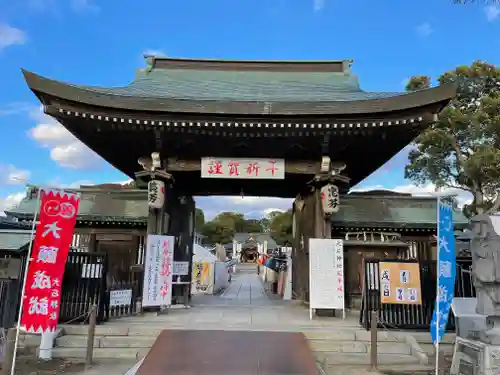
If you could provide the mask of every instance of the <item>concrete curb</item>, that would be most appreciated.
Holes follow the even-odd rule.
[[[135,365],[129,370],[127,372],[125,375],[135,375],[140,367],[142,363],[144,360],[144,358],[143,358]]]
[[[429,359],[427,355],[423,349],[420,346],[414,337],[410,335],[406,335],[405,340],[406,344],[410,346],[411,355],[414,357],[418,360],[420,364],[424,364],[425,365],[429,364]]]

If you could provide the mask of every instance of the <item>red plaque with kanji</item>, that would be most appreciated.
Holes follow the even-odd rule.
[[[79,195],[55,190],[42,190],[40,192],[40,209],[31,256],[28,263],[21,321],[21,326],[30,332],[41,332],[54,331],[57,326],[59,317],[61,286],[68,254],[71,243],[77,215],[79,202]]]

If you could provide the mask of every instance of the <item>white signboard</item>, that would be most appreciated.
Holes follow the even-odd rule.
[[[310,284],[310,317],[312,320],[313,310],[320,309],[342,309],[344,319],[345,317],[344,278],[344,268],[343,241],[336,239],[323,239],[309,238]]]
[[[187,261],[175,261],[173,265],[173,275],[178,276],[187,276],[189,273],[189,262]]]
[[[132,301],[132,290],[130,289],[125,289],[123,290],[114,290],[110,291],[110,307],[112,308],[114,307],[127,306],[131,305]]]
[[[227,158],[205,157],[201,159],[201,177],[206,178],[246,179],[285,179],[285,163],[284,159],[272,159],[254,158],[250,159],[236,158]]]
[[[174,236],[152,235],[148,235],[147,240],[143,290],[143,296],[142,307],[171,306],[172,288],[174,241]]]

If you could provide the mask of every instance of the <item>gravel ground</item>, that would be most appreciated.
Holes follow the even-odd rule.
[[[389,375],[432,375],[436,374],[434,369],[431,370],[417,371],[410,370],[412,371],[397,370],[397,371],[385,371],[382,373]],[[450,375],[450,370],[453,356],[445,356],[444,359],[444,363],[439,367],[443,370],[441,370],[440,375]]]
[[[43,375],[66,374],[75,374],[83,372],[85,368],[84,362],[54,359],[48,362],[39,360],[32,357],[19,357],[16,362],[15,375]]]
[[[54,359],[48,362],[39,360],[31,356],[29,357],[20,357],[16,362],[16,368],[15,375],[53,375],[57,374],[78,375],[122,375],[135,365],[137,361],[127,360],[100,360],[96,362],[91,366],[86,368],[82,360],[70,360]]]

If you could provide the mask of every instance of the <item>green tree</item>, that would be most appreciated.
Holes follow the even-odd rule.
[[[445,73],[438,78],[439,84],[452,83],[457,84],[457,96],[441,113],[437,122],[419,136],[416,141],[416,147],[409,153],[409,162],[405,169],[405,176],[418,184],[434,183],[438,188],[445,187],[459,189],[471,193],[473,199],[472,203],[464,208],[464,213],[470,216],[475,214],[497,212],[500,206],[500,68],[479,60],[469,66],[460,66],[453,70]],[[411,79],[407,86],[408,91],[430,87],[430,78],[418,76]]]
[[[202,231],[205,224],[205,218],[203,210],[199,208],[196,208],[195,211],[195,227],[197,231]]]
[[[245,221],[243,214],[232,212],[222,212],[216,216],[214,220],[223,223],[227,226],[232,228],[235,232],[242,232],[244,231]]]
[[[243,232],[250,233],[259,233],[263,232],[263,231],[260,220],[252,219],[248,219],[244,221],[244,228]]]
[[[278,245],[285,245],[285,243],[291,243],[292,239],[293,229],[292,230],[293,222],[293,214],[291,209],[285,212],[274,211],[269,215],[270,219],[270,223],[269,228],[271,235]]]
[[[227,222],[222,222],[217,220],[213,220],[206,223],[203,227],[202,234],[206,236],[205,241],[206,244],[213,245],[217,243],[226,244],[232,242],[235,233],[232,227],[227,225]]]

